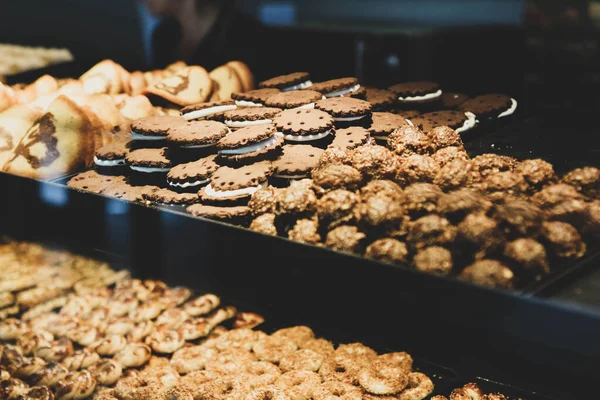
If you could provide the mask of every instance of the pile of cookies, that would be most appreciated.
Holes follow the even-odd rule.
[[[462,387],[453,390],[449,397],[450,400],[507,400],[507,396],[503,394],[499,393],[491,393],[485,394],[481,388],[475,383],[468,383]],[[432,396],[431,400],[448,400],[448,398],[442,395]]]
[[[12,75],[35,69],[39,69],[47,67],[54,64],[68,62],[73,60],[73,56],[69,50],[58,48],[30,47],[8,44],[0,44],[0,75]]]
[[[312,398],[322,400],[337,396],[357,400],[390,396],[399,399],[423,400],[433,392],[435,386],[427,375],[413,370],[413,359],[408,353],[400,352],[379,355],[372,349],[359,343],[335,345],[323,338],[316,338],[310,327],[298,326],[279,330],[270,335],[253,329],[265,320],[255,313],[238,313],[234,307],[221,306],[218,296],[206,294],[190,300],[192,292],[184,287],[171,288],[161,281],[131,279],[126,273],[112,271],[106,265],[64,252],[49,251],[34,244],[12,242],[0,247],[2,297],[13,296],[3,304],[15,303],[18,313],[0,321],[0,397],[10,399],[101,399],[108,400],[143,399],[166,399],[200,400],[229,398],[237,400],[272,399],[292,400]]]

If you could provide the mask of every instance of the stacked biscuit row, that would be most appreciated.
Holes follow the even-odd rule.
[[[221,307],[219,298],[209,293],[189,301],[192,292],[185,288],[171,288],[159,281],[130,279],[126,274],[112,271],[104,265],[62,252],[48,252],[36,245],[11,243],[0,247],[2,261],[2,293],[12,293],[20,309],[18,315],[0,320],[0,397],[10,399],[192,399],[203,400],[229,398],[237,400],[273,399],[292,400],[309,399],[324,400],[336,396],[357,400],[386,396],[401,400],[426,398],[434,391],[433,383],[425,374],[413,371],[413,360],[409,354],[401,352],[378,355],[374,350],[360,343],[344,344],[336,347],[326,339],[316,338],[311,328],[300,326],[282,329],[270,335],[252,329],[264,320],[254,313],[237,313],[233,307]],[[73,278],[70,288],[63,279],[61,287],[65,294],[65,301],[52,303],[49,295],[38,303],[19,302],[27,290],[14,271],[21,267],[29,273],[46,273],[50,268],[56,274]],[[53,290],[55,280],[45,280],[44,290]],[[86,276],[71,275],[80,269],[88,271]]]

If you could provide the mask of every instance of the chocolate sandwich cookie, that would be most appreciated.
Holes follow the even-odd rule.
[[[396,101],[396,95],[391,91],[373,88],[366,88],[366,99],[372,106],[373,111],[388,111],[394,108]]]
[[[225,124],[215,121],[200,120],[202,121],[189,121],[170,130],[167,139],[169,142],[184,148],[203,148],[215,146],[218,141],[229,133],[229,129]]]
[[[250,218],[250,209],[246,206],[234,206],[228,207],[216,206],[201,204],[195,204],[187,208],[187,211],[195,217],[202,217],[225,222],[245,224],[242,222]]]
[[[206,118],[211,116],[233,110],[237,108],[236,103],[232,100],[224,100],[222,101],[217,101],[201,103],[185,107],[181,111],[181,116],[186,120],[194,120],[202,118]]]
[[[442,105],[445,109],[455,109],[471,98],[465,94],[460,93],[444,92],[441,97]]]
[[[152,116],[138,119],[132,122],[131,126],[132,134],[132,138],[135,140],[165,140],[170,130],[171,129],[186,123],[186,120],[179,116],[173,116],[163,115],[161,116]]]
[[[491,120],[505,117],[513,115],[517,107],[517,101],[514,99],[502,94],[490,94],[475,97],[463,103],[459,108],[461,111],[474,113],[479,121]]]
[[[76,175],[67,182],[67,186],[73,189],[75,189],[95,193],[99,193],[103,190],[112,185],[125,182],[125,177],[121,176],[103,175],[94,170],[90,170]]]
[[[366,100],[366,93],[367,93],[365,88],[361,86],[359,89],[346,95],[347,96],[358,99],[365,100]]]
[[[390,91],[396,94],[398,103],[402,105],[410,105],[425,104],[435,102],[441,99],[442,91],[439,85],[433,82],[422,81],[420,82],[407,82],[394,85],[388,88]]]
[[[211,182],[198,193],[202,201],[206,203],[229,204],[239,204],[248,201],[254,193],[267,184],[267,178],[272,174],[272,167],[270,163],[266,162],[262,162],[237,168],[221,167],[214,172],[211,178]]]
[[[405,118],[409,120],[413,120],[412,119],[420,116],[421,112],[417,110],[408,110],[400,109],[402,110],[396,109],[395,109],[391,111],[395,114],[400,115]]]
[[[428,133],[436,127],[438,126],[438,123],[432,120],[427,118],[423,118],[422,116],[417,116],[419,117],[411,118],[410,120],[413,125],[414,126],[420,129],[423,133]]]
[[[180,190],[191,190],[196,189],[200,186],[208,183],[212,174],[220,167],[216,162],[217,155],[211,155],[211,156],[195,161],[175,166],[167,173],[167,182],[170,187]]]
[[[476,126],[476,118],[474,114],[470,112],[466,112],[450,110],[445,110],[443,111],[439,111],[428,113],[421,115],[421,118],[430,120],[434,126],[447,126],[455,130],[456,132],[461,133],[465,132]]]
[[[172,205],[188,205],[198,203],[200,199],[197,193],[181,193],[173,191],[168,189],[163,188],[157,190],[144,193],[142,197],[145,201],[153,203],[165,204]]]
[[[275,107],[283,109],[304,108],[314,108],[315,102],[323,98],[322,94],[316,91],[306,89],[308,90],[298,90],[283,92],[281,92],[270,97],[265,101],[265,105],[269,107]]]
[[[131,152],[126,156],[126,162],[132,170],[143,173],[166,173],[172,168],[172,162],[167,156],[167,148],[147,148],[143,149],[138,149]]]
[[[285,140],[292,142],[303,142],[319,140],[324,138],[331,134],[334,127],[334,122],[332,117],[327,113],[323,111],[311,109],[292,109],[283,111],[274,119],[274,123],[278,131],[283,133]]]
[[[242,108],[226,112],[224,116],[224,123],[229,127],[233,129],[237,129],[251,126],[271,123],[273,120],[282,110],[278,108],[264,107],[254,107],[250,108]]]
[[[229,134],[217,142],[217,147],[220,158],[224,161],[234,161],[244,163],[265,158],[280,150],[283,141],[277,133],[275,126],[272,124],[263,124],[239,129]]]
[[[98,167],[112,167],[125,166],[126,164],[125,158],[130,151],[130,141],[118,141],[106,145],[95,151],[94,162]]]
[[[333,118],[337,128],[345,128],[351,126],[362,126],[366,128],[370,126],[372,121],[371,120],[372,108],[370,103],[363,100],[346,97],[336,97],[318,101],[315,104],[315,109],[329,113]]]
[[[232,98],[235,102],[238,107],[263,107],[267,99],[272,96],[280,92],[280,90],[275,88],[264,88],[262,89],[257,89],[242,93],[233,93]]]
[[[364,128],[360,127],[348,127],[350,128],[341,129],[337,130],[334,139],[329,147],[333,148],[333,147],[345,150],[351,150],[362,145],[370,143],[372,139],[370,134],[368,130]]]
[[[278,76],[259,83],[259,88],[274,88],[278,89],[282,91],[299,90],[308,88],[312,86],[309,73],[305,72],[298,72],[289,74]]]
[[[311,90],[313,90],[322,93],[326,98],[335,97],[341,97],[350,95],[355,92],[359,90],[361,87],[356,78],[349,77],[347,78],[341,78],[317,83],[312,85]]]
[[[403,126],[411,124],[406,118],[401,115],[385,112],[372,112],[372,124],[368,129],[372,137],[379,142],[387,143],[387,137],[395,130]]]
[[[310,176],[311,171],[315,168],[324,150],[315,147],[310,145],[287,145],[283,147],[283,152],[281,157],[273,163],[275,177],[287,179],[302,179]]]
[[[150,185],[133,186],[125,182],[119,183],[109,186],[101,191],[99,194],[109,197],[127,201],[138,202],[143,202],[144,200],[143,196],[154,191],[159,189],[158,187]]]

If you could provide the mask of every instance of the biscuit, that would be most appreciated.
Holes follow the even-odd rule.
[[[273,88],[278,89],[282,91],[297,90],[309,88],[312,84],[309,73],[305,72],[297,72],[289,74],[278,76],[259,83],[259,88]]]
[[[341,129],[337,130],[334,138],[330,146],[346,150],[350,150],[362,145],[369,143],[371,141],[371,137],[370,133],[367,129],[360,127],[348,127],[350,128]]]
[[[126,157],[126,162],[132,170],[145,173],[167,172],[172,168],[172,163],[167,154],[167,148],[147,148],[131,151]]]
[[[198,121],[189,121],[184,124],[179,125],[170,129],[167,138],[169,142],[185,148],[204,148],[214,146],[220,139],[225,137],[229,131],[228,127],[221,122],[204,120]]]
[[[108,144],[95,151],[94,162],[97,166],[104,167],[109,167],[122,166],[126,165],[125,157],[130,151],[131,141],[117,141],[112,143]]]
[[[267,178],[272,174],[272,167],[270,163],[265,162],[262,162],[237,168],[221,167],[214,172],[211,178],[211,183],[199,191],[199,195],[204,203],[237,203],[248,200],[252,195],[267,183]]]
[[[327,98],[332,97],[341,97],[349,95],[359,90],[361,87],[357,79],[352,77],[346,78],[340,78],[317,83],[312,85],[311,89],[321,93]]]
[[[181,111],[181,115],[184,119],[189,120],[193,120],[210,117],[216,114],[222,113],[236,109],[237,107],[233,100],[221,100],[209,102],[201,103],[185,107]]]
[[[195,161],[175,166],[167,173],[167,183],[174,188],[184,189],[197,187],[208,183],[213,173],[220,167],[216,161],[216,155],[211,155],[211,156]]]
[[[132,137],[135,140],[165,140],[170,130],[180,125],[184,125],[187,121],[179,116],[173,116],[164,115],[160,116],[151,116],[133,121],[131,125]]]
[[[373,111],[388,111],[394,108],[396,101],[396,96],[393,92],[385,90],[372,88],[366,88],[366,99],[372,106]]]
[[[246,92],[254,89],[254,77],[250,69],[246,64],[241,61],[231,61],[226,64],[235,70],[242,83],[242,91]]]
[[[300,142],[318,140],[331,134],[333,127],[333,119],[330,115],[323,111],[311,109],[290,109],[280,113],[273,121],[278,131],[282,132],[286,141]]]
[[[165,78],[144,90],[143,94],[154,96],[151,100],[162,99],[162,102],[172,103],[182,107],[199,103],[206,102],[213,92],[213,81],[205,69],[199,66],[190,66],[178,71],[173,75]]]
[[[324,151],[324,150],[308,145],[295,144],[297,145],[287,145],[283,147],[283,152],[281,157],[273,163],[275,177],[290,179],[301,179],[309,176],[311,171],[317,166],[320,157]]]
[[[442,95],[442,91],[440,87],[437,83],[424,81],[418,82],[407,82],[394,85],[388,88],[388,90],[396,94],[397,100],[400,104],[420,104],[434,102],[440,99]]]
[[[224,119],[225,124],[229,127],[235,129],[258,125],[271,123],[276,116],[281,112],[281,109],[268,107],[252,107],[250,108],[242,108],[225,112]]]
[[[467,101],[460,105],[459,109],[466,112],[470,112],[476,115],[479,120],[486,120],[505,117],[513,114],[517,107],[517,100],[501,94],[490,94],[488,95],[478,96]]]
[[[235,69],[227,65],[223,65],[216,68],[209,73],[209,75],[213,82],[213,91],[210,99],[211,101],[226,100],[230,100],[232,93],[243,91],[243,84]]]
[[[235,100],[235,104],[239,107],[260,107],[264,106],[265,101],[270,97],[280,92],[280,90],[275,88],[264,88],[262,89],[257,89],[242,93],[233,93],[231,98]]]
[[[299,90],[283,92],[278,93],[270,97],[265,101],[265,105],[269,107],[275,107],[283,109],[304,108],[314,108],[315,102],[322,99],[324,97],[319,92],[307,89],[308,90]]]

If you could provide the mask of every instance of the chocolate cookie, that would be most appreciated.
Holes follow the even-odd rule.
[[[229,132],[229,128],[224,124],[220,122],[214,121],[200,120],[202,121],[190,121],[171,129],[168,134],[167,139],[169,142],[184,148],[204,148],[214,146],[218,141],[226,136]]]
[[[98,193],[101,195],[127,201],[138,202],[142,202],[144,194],[151,193],[159,188],[155,186],[132,186],[125,182],[110,185]]]
[[[260,107],[264,106],[267,99],[272,96],[280,92],[280,90],[275,88],[264,88],[262,89],[257,89],[242,93],[233,93],[231,98],[235,100],[235,104],[239,107]]]
[[[90,170],[76,175],[67,182],[67,186],[74,189],[95,193],[99,193],[104,189],[112,185],[125,182],[125,176],[100,175],[96,170]]]
[[[357,99],[366,100],[366,90],[365,88],[361,86],[358,90],[355,91],[343,96],[344,97],[348,96],[349,97],[355,98]]]
[[[499,94],[491,94],[487,95],[478,96],[467,101],[460,105],[459,109],[466,112],[470,112],[476,115],[479,120],[486,120],[505,117],[513,114],[517,107],[517,101],[505,95]]]
[[[360,89],[360,85],[357,79],[352,77],[342,78],[330,80],[313,84],[311,88],[313,90],[322,93],[326,98],[335,97],[341,97],[350,95]]]
[[[221,167],[214,172],[211,178],[211,183],[200,190],[199,195],[204,202],[213,203],[235,203],[247,200],[257,191],[267,183],[267,178],[272,174],[272,167],[270,163],[264,162],[254,164],[245,166],[239,168]]]
[[[200,199],[199,198],[197,193],[180,193],[167,189],[158,189],[158,190],[146,193],[142,196],[144,200],[150,202],[163,204],[178,205],[186,205],[191,204],[198,203]]]
[[[394,85],[388,89],[397,95],[397,101],[401,104],[420,104],[434,102],[440,99],[442,95],[442,91],[440,87],[437,83],[424,81],[418,82],[407,82]]]
[[[410,110],[398,109],[394,109],[391,111],[395,114],[400,115],[405,118],[409,120],[413,120],[412,119],[420,116],[421,112],[417,110]]]
[[[336,122],[336,126],[343,128],[353,125],[370,124],[371,120],[370,119],[372,112],[371,104],[367,101],[346,97],[336,97],[318,101],[315,104],[315,108],[330,114]]]
[[[195,204],[187,208],[187,211],[195,217],[201,217],[223,221],[234,222],[239,222],[248,217],[250,213],[250,209],[246,206],[223,207],[200,204]]]
[[[224,100],[222,101],[217,101],[201,103],[185,107],[181,111],[181,115],[184,119],[189,120],[194,120],[211,116],[217,114],[222,113],[236,109],[237,107],[233,100]]]
[[[366,88],[366,99],[372,106],[373,111],[388,111],[395,107],[396,100],[396,96],[393,92],[385,90],[372,88]]]
[[[170,130],[175,127],[186,123],[186,120],[181,117],[164,115],[165,116],[152,116],[134,120],[131,125],[132,137],[135,140],[162,140],[166,138]]]
[[[309,88],[312,84],[309,73],[305,72],[298,72],[289,74],[278,76],[259,83],[259,88],[274,88],[278,89],[282,91],[299,90]]]
[[[470,97],[464,94],[456,93],[444,92],[441,97],[442,105],[445,109],[453,109],[457,108],[469,99]]]
[[[314,103],[317,101],[322,99],[322,94],[313,90],[295,90],[293,91],[281,92],[270,97],[265,101],[265,105],[269,107],[275,107],[283,109],[304,108],[314,108]]]
[[[368,128],[371,136],[377,140],[387,141],[387,137],[395,130],[401,127],[409,124],[407,119],[400,115],[387,112],[372,112],[372,125]]]
[[[220,167],[215,161],[217,155],[211,155],[211,156],[192,162],[178,165],[172,168],[167,175],[167,182],[170,186],[183,189],[192,188],[208,183],[212,174]]]
[[[283,147],[283,153],[281,157],[273,163],[274,171],[274,176],[289,179],[301,179],[309,176],[311,171],[316,167],[320,157],[324,150],[308,145],[301,145],[287,145]]]
[[[278,108],[262,107],[252,107],[250,108],[242,108],[226,112],[224,115],[224,122],[228,127],[237,129],[251,126],[271,123],[273,120],[282,110]]]
[[[167,148],[150,148],[146,149],[140,149],[130,152],[126,157],[126,161],[132,170],[145,173],[168,172],[172,166],[172,162],[167,156]]]
[[[265,155],[273,151],[279,150],[283,143],[280,137],[276,135],[276,130],[273,124],[263,124],[239,129],[223,138],[216,144],[219,151],[219,156],[226,160],[234,160],[239,161],[256,160],[257,157]]]
[[[106,145],[97,150],[94,157],[94,162],[97,166],[102,167],[110,167],[121,166],[126,165],[125,157],[130,151],[130,141],[118,141]]]
[[[284,134],[284,138],[289,141],[298,142],[317,140],[326,137],[332,132],[333,126],[333,118],[325,112],[319,110],[305,109],[294,109],[281,112],[274,120],[275,125],[278,130]]]
[[[447,126],[455,130],[456,132],[461,133],[465,132],[476,126],[476,116],[470,112],[466,112],[450,110],[446,110],[442,111],[438,111],[422,114],[419,118],[430,121],[430,124],[426,124],[428,129],[431,125],[431,129],[426,130],[422,129],[425,132],[429,132],[434,128],[440,126]],[[411,121],[418,126],[420,122]]]
[[[364,128],[360,127],[348,127],[350,128],[341,129],[337,130],[333,142],[328,146],[339,148],[339,149],[350,150],[368,143],[371,141],[371,136],[368,130]]]

